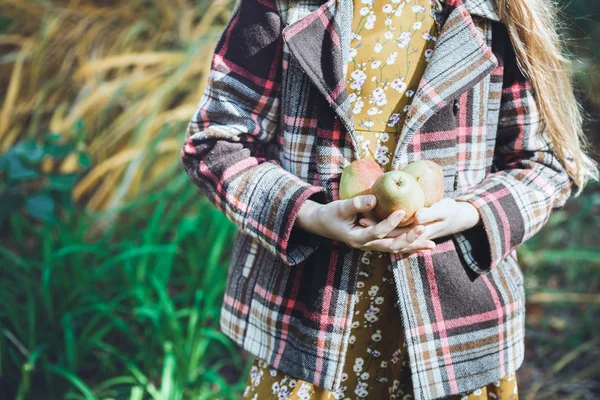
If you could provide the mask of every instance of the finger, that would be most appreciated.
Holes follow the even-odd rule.
[[[355,215],[359,213],[363,213],[368,211],[375,207],[376,201],[376,196],[370,194],[366,195],[360,195],[349,199],[341,200],[340,211],[342,217],[350,217]]]
[[[396,210],[390,214],[387,218],[376,224],[369,227],[371,236],[370,240],[376,239],[380,239],[386,237],[391,231],[395,229],[402,220],[407,213],[403,210]]]
[[[446,217],[448,213],[452,211],[452,204],[455,201],[449,198],[448,198],[444,198],[428,207],[424,207],[418,210],[415,215],[416,222],[420,224],[424,224],[442,219]]]
[[[368,218],[364,217],[366,218],[362,218],[359,220],[359,224],[365,227],[373,226],[377,224],[377,222],[369,218]]]
[[[393,239],[392,243],[390,244],[390,248],[392,252],[397,252],[401,251],[405,248],[408,247],[414,242],[421,238],[421,237],[425,231],[425,227],[422,225],[417,225],[408,231],[406,234]]]
[[[386,238],[382,239],[379,239],[368,242],[362,249],[367,250],[372,250],[393,253],[409,253],[419,251],[431,250],[435,248],[435,242],[428,240],[418,240],[404,246],[399,249],[393,247],[393,239]]]
[[[421,225],[415,225],[407,234],[406,242],[410,243],[418,239],[425,231],[425,226]]]
[[[424,226],[415,226],[417,227],[399,228],[395,228],[401,231],[398,236],[390,238],[386,237],[380,238],[375,238],[365,243],[367,246],[375,244],[378,246],[382,246],[385,248],[381,251],[395,251],[407,246],[412,242],[417,239],[424,230]]]
[[[396,210],[385,219],[378,223],[365,228],[351,231],[351,239],[359,243],[365,243],[371,240],[384,238],[387,234],[393,230],[403,218],[406,213],[402,210]]]
[[[436,247],[436,243],[434,241],[425,239],[418,239],[407,246],[399,250],[399,252],[404,253],[410,253],[418,251],[431,250],[432,250]]]
[[[425,227],[425,231],[422,235],[422,237],[426,237],[428,239],[435,239],[444,235],[444,233],[442,233],[446,231],[446,224],[443,220],[435,222],[429,223],[424,225]]]

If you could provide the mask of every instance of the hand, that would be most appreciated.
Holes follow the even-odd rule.
[[[357,216],[362,213],[367,213],[375,207],[376,197],[372,195],[362,195],[350,199],[333,201],[326,204],[322,204],[309,200],[304,203],[296,219],[298,226],[303,229],[330,239],[340,241],[354,248],[394,253],[410,253],[415,251],[432,249],[435,245],[433,241],[420,238],[425,230],[425,226],[419,225],[408,227],[396,228],[406,213],[400,210],[391,214],[385,219],[368,227],[364,227],[356,224]]]
[[[480,215],[476,208],[468,202],[458,201],[449,198],[445,198],[428,207],[424,207],[418,210],[414,216],[412,225],[405,227],[410,228],[421,225],[425,226],[425,230],[421,237],[424,239],[431,240],[463,231],[480,224]],[[369,218],[362,218],[359,222],[364,227],[372,226],[377,223]]]

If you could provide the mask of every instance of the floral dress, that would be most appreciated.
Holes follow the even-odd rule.
[[[354,115],[356,134],[362,157],[370,157],[380,164],[384,171],[390,171],[392,158],[408,106],[432,52],[439,29],[435,21],[434,9],[440,6],[436,0],[354,0],[353,32],[346,83]],[[375,251],[363,251],[358,279],[356,303],[348,348],[342,375],[342,385],[335,393],[287,375],[273,368],[261,359],[255,359],[248,377],[243,398],[255,400],[276,399],[304,400],[347,399],[413,399],[413,392],[409,362],[402,326],[389,254]],[[516,376],[512,374],[472,392],[449,397],[449,399],[479,400],[486,399],[518,399]]]

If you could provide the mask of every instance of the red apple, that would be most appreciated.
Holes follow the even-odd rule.
[[[379,176],[383,175],[384,172],[377,162],[368,158],[363,158],[365,159],[356,160],[344,168],[340,179],[339,190],[339,196],[342,200],[351,198],[360,195],[370,194],[372,185]]]

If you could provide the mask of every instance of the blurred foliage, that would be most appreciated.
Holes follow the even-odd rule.
[[[189,184],[187,177],[180,174],[170,184],[159,191],[131,202],[114,211],[119,215],[114,224],[105,224],[106,212],[86,213],[70,201],[52,210],[53,218],[48,218],[49,208],[32,212],[31,197],[24,196],[2,223],[2,245],[0,249],[0,363],[1,392],[8,399],[92,399],[125,398],[135,399],[234,398],[233,393],[239,392],[239,371],[247,367],[233,343],[219,331],[219,313],[235,227]],[[19,143],[6,154],[13,153],[27,143]]]
[[[231,13],[233,0],[94,0],[1,0],[0,15],[0,399],[234,399],[242,389],[249,360],[219,330],[218,318],[235,227],[191,185],[180,167],[179,152],[185,129],[203,90],[214,45]],[[600,391],[600,348],[596,322],[600,316],[600,235],[600,187],[595,183],[551,217],[546,227],[519,249],[527,290],[527,353],[518,378],[522,399],[597,398]],[[600,3],[592,0],[561,0],[562,29],[573,64],[579,97],[588,114],[587,131],[596,149],[600,148]]]

